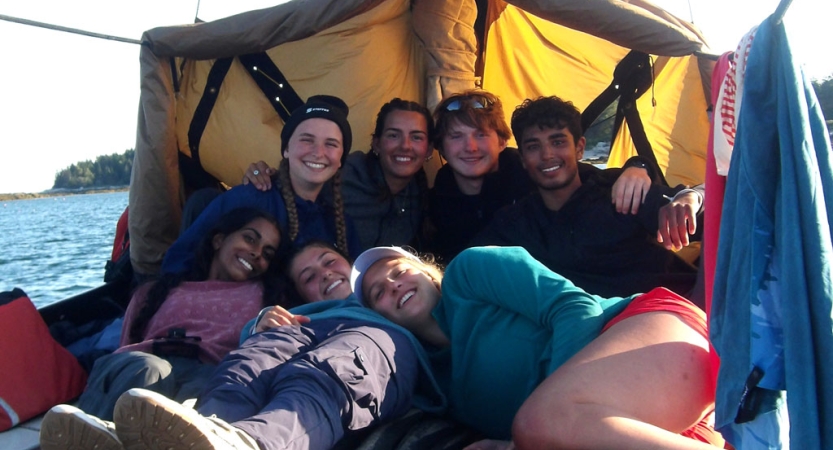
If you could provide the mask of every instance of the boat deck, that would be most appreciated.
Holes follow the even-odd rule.
[[[41,415],[4,432],[0,432],[0,449],[7,450],[34,450],[39,449],[39,432],[43,415]]]

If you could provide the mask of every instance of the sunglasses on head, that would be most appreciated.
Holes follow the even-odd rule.
[[[487,97],[482,95],[467,95],[469,96],[458,97],[447,104],[444,109],[447,111],[456,111],[462,109],[464,105],[468,104],[472,109],[483,109],[490,108],[494,102]]]

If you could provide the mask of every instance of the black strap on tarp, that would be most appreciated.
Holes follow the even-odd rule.
[[[216,60],[209,72],[204,90],[189,127],[188,136],[191,157],[196,164],[200,164],[199,147],[200,141],[207,124],[208,120],[218,97],[221,86],[228,71],[234,59],[230,57]]]
[[[634,50],[626,55],[619,63],[614,71],[613,81],[582,113],[582,128],[585,132],[609,105],[618,100],[611,142],[615,140],[623,121],[627,121],[632,139],[638,155],[644,157],[664,184],[667,184],[647,137],[635,102],[652,86],[653,78],[650,55]]]
[[[227,73],[233,61],[233,57],[216,59],[209,72],[204,90],[199,103],[196,108],[188,130],[188,139],[191,156],[190,158],[180,151],[178,156],[180,171],[183,177],[185,185],[194,189],[218,185],[220,181],[205,171],[200,162],[199,145],[208,121],[219,94],[220,88]]]
[[[175,94],[179,94],[180,90],[180,82],[176,65],[176,60],[174,57],[170,57],[169,61],[170,63],[173,89]],[[184,60],[183,63],[184,65]]]
[[[200,160],[200,142],[217,99],[222,84],[233,62],[233,57],[217,59],[209,72],[204,90],[189,127],[188,138],[191,158],[180,152],[179,157],[180,169],[186,185],[195,189],[218,185],[219,181],[203,169]],[[294,109],[305,103],[295,91],[279,69],[265,52],[260,52],[237,57],[285,123]]]
[[[269,101],[272,106],[285,122],[289,119],[291,112],[305,103],[292,87],[284,75],[265,52],[261,52],[239,56],[240,61]]]

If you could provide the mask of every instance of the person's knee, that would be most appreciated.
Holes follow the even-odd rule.
[[[91,372],[90,383],[94,380],[98,380],[106,391],[108,386],[129,380],[145,380],[145,383],[151,383],[171,375],[172,367],[168,361],[154,355],[142,352],[127,352],[125,353],[114,353],[98,359]]]
[[[132,357],[125,361],[122,367],[123,373],[134,373],[138,376],[144,377],[148,379],[160,379],[165,378],[171,375],[173,371],[173,367],[169,361],[161,357],[151,354],[140,352],[130,352],[126,354]]]

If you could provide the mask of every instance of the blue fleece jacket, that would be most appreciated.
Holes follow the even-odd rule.
[[[285,203],[280,191],[279,183],[273,182],[271,189],[264,192],[257,189],[251,184],[237,186],[224,193],[211,202],[188,229],[187,228],[168,250],[165,255],[162,266],[162,273],[180,273],[188,271],[192,266],[196,248],[201,240],[212,228],[224,214],[236,208],[251,207],[260,209],[273,215],[284,230],[286,230],[288,221]],[[323,195],[319,195],[319,200],[315,202],[309,201],[296,196],[295,201],[299,219],[299,233],[292,245],[301,246],[311,240],[319,239],[336,244],[336,233],[333,209]],[[348,243],[348,251],[351,256],[357,256],[360,252],[360,245],[352,223],[347,219]]]

